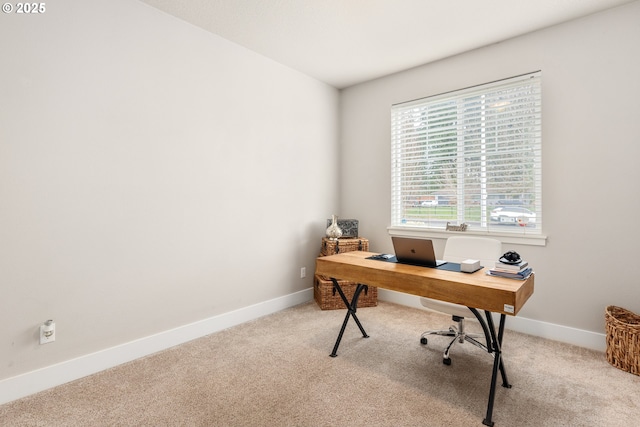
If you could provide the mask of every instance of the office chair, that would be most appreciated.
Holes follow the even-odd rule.
[[[468,334],[465,330],[465,317],[476,318],[471,311],[465,306],[427,298],[421,296],[420,301],[423,306],[434,311],[450,314],[455,324],[450,326],[448,330],[433,330],[424,332],[421,336],[420,342],[424,345],[428,344],[427,335],[434,335],[454,337],[444,351],[443,358],[443,364],[451,365],[449,354],[452,347],[456,342],[464,343],[466,341],[484,349],[484,345],[477,341],[477,337],[484,337],[484,334]],[[458,263],[468,259],[480,260],[481,266],[492,268],[502,254],[502,246],[499,240],[488,238],[460,236],[455,236],[447,239],[443,256],[443,260]]]

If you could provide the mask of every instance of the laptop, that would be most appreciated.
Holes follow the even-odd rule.
[[[403,263],[431,267],[437,267],[446,263],[446,261],[436,260],[435,253],[433,246],[432,240],[392,236],[392,240],[397,261]]]

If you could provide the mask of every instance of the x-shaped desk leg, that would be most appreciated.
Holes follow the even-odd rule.
[[[333,289],[338,292],[347,309],[347,313],[344,320],[336,342],[330,357],[337,357],[337,351],[350,316],[353,318],[360,330],[364,338],[369,338],[356,315],[357,305],[358,299],[362,291],[368,292],[368,286],[358,283],[351,302],[349,302],[337,280],[331,277],[333,284]]]
[[[487,345],[486,350],[494,355],[494,360],[491,383],[486,415],[483,424],[489,426],[493,426],[492,416],[494,403],[498,372],[500,372],[503,382],[502,386],[506,388],[511,388],[511,384],[508,381],[502,358],[502,343],[506,316],[501,313],[498,333],[496,334],[493,320],[491,312],[485,311],[486,322],[475,308],[469,308],[476,317],[483,329],[486,339]]]
[[[508,381],[502,359],[502,352],[501,348],[505,321],[505,315],[501,313],[498,335],[496,336],[492,318],[490,312],[485,311],[487,321],[491,336],[492,349],[494,353],[494,362],[491,385],[487,410],[486,417],[483,421],[483,424],[489,426],[493,426],[492,415],[498,371],[500,372],[503,382],[502,386],[506,388],[511,388],[511,385]]]

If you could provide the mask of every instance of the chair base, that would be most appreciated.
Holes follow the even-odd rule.
[[[437,330],[427,331],[422,334],[420,340],[421,344],[426,345],[428,344],[427,336],[432,335],[447,336],[453,338],[443,352],[443,364],[447,365],[451,365],[450,353],[451,349],[456,342],[463,343],[466,341],[488,352],[486,345],[479,342],[476,338],[485,337],[481,334],[469,334],[465,332],[464,318],[459,316],[453,315],[452,320],[459,326],[451,325],[448,330]]]

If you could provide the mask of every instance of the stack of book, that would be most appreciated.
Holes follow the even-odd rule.
[[[523,260],[516,264],[509,264],[497,261],[494,268],[489,270],[488,274],[493,276],[497,276],[511,278],[515,279],[524,280],[528,278],[532,272],[532,270],[529,266],[527,261]]]

